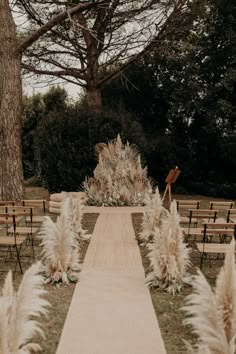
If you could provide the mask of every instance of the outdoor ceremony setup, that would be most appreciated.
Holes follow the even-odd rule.
[[[236,0],[0,0],[0,288],[0,354],[236,354],[236,267],[235,262],[236,210]]]
[[[201,329],[201,321],[208,323],[219,305],[212,303],[212,314],[199,309],[202,299],[206,296],[216,297],[222,308],[222,323],[218,328],[222,336],[222,329],[227,337],[224,321],[233,321],[232,316],[225,320],[224,311],[232,305],[231,301],[225,303],[225,297],[233,296],[235,276],[234,255],[234,240],[236,232],[234,201],[213,201],[186,199],[171,200],[171,194],[169,190],[169,203],[164,203],[165,193],[161,196],[157,187],[153,186],[147,175],[147,169],[141,167],[140,157],[134,146],[123,144],[119,135],[116,139],[105,144],[99,144],[96,148],[98,152],[98,163],[93,176],[85,179],[83,192],[64,192],[51,194],[49,200],[0,201],[1,212],[0,216],[1,230],[0,240],[1,262],[6,273],[9,263],[11,271],[5,280],[0,301],[4,304],[1,320],[5,325],[7,335],[3,344],[4,354],[9,352],[13,346],[26,348],[29,352],[34,348],[39,349],[40,343],[30,343],[34,334],[42,335],[43,325],[35,320],[32,334],[27,333],[28,324],[32,321],[31,316],[37,313],[44,315],[50,310],[49,302],[43,299],[45,292],[43,284],[63,284],[68,287],[72,282],[76,284],[57,346],[56,353],[78,353],[78,346],[80,353],[166,353],[164,341],[148,288],[158,290],[173,298],[187,288],[192,288],[193,294],[188,292],[183,310],[186,314],[184,321],[192,325],[199,338],[198,347],[203,348],[210,347],[207,336]],[[223,266],[218,276],[215,293],[209,293],[210,289],[204,276],[197,268],[211,267],[215,263]],[[92,234],[88,234],[81,223],[85,214],[97,216]],[[11,281],[20,275],[24,275],[18,292],[14,295]],[[33,292],[38,299],[30,305],[30,299],[25,305],[22,296],[27,291]],[[21,315],[19,311],[23,311],[22,329],[14,328],[13,317]],[[23,331],[16,344],[11,342],[11,331]],[[176,173],[177,168],[171,170],[167,179],[167,190]],[[84,243],[88,246],[83,263],[79,260]],[[140,225],[138,234],[135,225],[134,215],[139,216]],[[231,286],[224,286],[225,277],[229,277]],[[225,353],[230,343],[225,342]],[[35,263],[36,258],[42,262]]]

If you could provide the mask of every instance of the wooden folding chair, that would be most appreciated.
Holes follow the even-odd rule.
[[[189,210],[188,219],[189,219],[188,228],[185,228],[184,232],[186,237],[185,236],[185,240],[187,243],[189,235],[201,235],[202,233],[202,228],[203,223],[211,222],[215,222],[217,217],[218,211],[219,210],[199,209],[191,209]],[[194,220],[194,224],[196,226],[192,228],[193,221],[191,221]]]
[[[220,216],[218,216],[216,221],[219,222],[228,222],[227,217],[228,210],[233,208],[234,204],[234,202],[232,201],[226,202],[228,201],[210,201],[209,208],[212,210],[219,210],[219,212]]]
[[[13,230],[14,230],[11,236],[7,235],[7,236],[0,235],[0,246],[3,246],[4,248],[8,247],[6,251],[8,255],[9,252],[11,256],[11,259],[13,259],[12,255],[12,251],[15,250],[16,254],[15,267],[14,273],[15,273],[17,268],[17,264],[19,264],[19,266],[21,274],[23,273],[20,256],[21,249],[22,245],[26,240],[26,236],[18,236],[15,231],[16,229],[16,217],[15,213],[4,213],[0,213],[1,218],[6,219],[11,219],[10,225],[11,223],[13,226]],[[7,255],[6,255],[5,260],[6,262],[7,256]],[[0,225],[2,222],[0,218],[0,220]]]
[[[38,224],[38,223],[42,223],[44,219],[44,215],[45,215],[47,210],[46,207],[46,200],[21,200],[22,206],[33,207],[34,209],[34,214],[31,221],[30,215],[26,217],[26,223],[29,224],[30,222]]]
[[[10,208],[8,208],[8,212],[13,212],[17,216],[31,217],[30,218],[30,226],[25,226],[19,225],[21,226],[12,225],[14,226],[8,229],[8,234],[12,234],[14,233],[18,235],[26,235],[30,243],[32,248],[33,257],[34,259],[34,239],[35,235],[39,229],[38,227],[33,227],[32,218],[33,220],[33,207],[19,206],[15,206]]]
[[[179,212],[180,216],[180,223],[183,224],[189,224],[189,210],[192,209],[199,209],[200,207],[200,201],[198,200],[176,200],[177,206],[177,211]],[[192,219],[192,223],[195,224],[197,223],[197,219]]]
[[[209,254],[225,254],[229,246],[229,242],[231,241],[232,237],[236,237],[236,225],[233,223],[220,223],[217,222],[213,223],[205,223],[203,230],[203,242],[199,243],[196,243],[197,249],[201,253],[201,257],[200,268],[202,268],[203,264],[204,257],[205,257]]]

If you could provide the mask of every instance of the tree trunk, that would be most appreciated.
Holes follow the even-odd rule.
[[[96,112],[100,112],[102,108],[102,97],[100,89],[94,88],[88,88],[87,91],[87,98],[88,104],[91,109]]]
[[[22,160],[21,137],[22,102],[21,64],[21,58],[19,53],[17,53],[17,43],[15,26],[9,6],[8,0],[0,0],[0,15],[1,19],[0,34],[0,115],[0,199],[9,200],[20,200],[23,196],[23,173]]]

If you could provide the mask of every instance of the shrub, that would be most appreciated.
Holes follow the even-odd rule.
[[[51,112],[46,118],[41,121],[37,131],[38,171],[44,186],[48,188],[50,192],[68,191],[73,190],[75,191],[80,189],[86,176],[91,175],[96,166],[95,145],[101,141],[106,142],[116,137],[120,131],[122,138],[126,139],[131,136],[130,143],[135,143],[141,141],[144,145],[146,140],[139,137],[142,131],[134,128],[138,126],[138,122],[134,122],[133,117],[126,112],[111,112],[109,111],[98,113],[91,112],[87,107],[82,107],[76,106],[69,106],[63,111],[59,113]]]

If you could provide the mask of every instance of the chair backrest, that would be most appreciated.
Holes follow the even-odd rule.
[[[30,216],[30,223],[32,227],[32,222],[34,207],[18,206],[6,206],[5,208],[6,210],[4,211],[10,215],[12,214],[16,216]]]
[[[199,209],[200,207],[200,201],[198,200],[176,200],[177,205],[177,209],[178,211],[186,209],[188,210],[191,209]]]
[[[200,219],[204,218],[209,219],[213,219],[213,221],[215,221],[217,217],[219,210],[201,209],[190,209],[189,211],[189,215],[190,221],[193,218]]]
[[[6,210],[6,212],[24,213],[26,214],[26,213],[30,214],[34,209],[34,207],[30,206],[22,206],[17,205],[13,206],[5,206]]]
[[[232,209],[234,205],[234,202],[232,201],[228,202],[224,201],[210,201],[209,208],[212,210],[216,209],[221,210],[225,210]]]
[[[23,206],[34,207],[34,209],[38,209],[42,210],[45,215],[46,211],[46,205],[47,201],[45,200],[22,200],[21,202]]]

